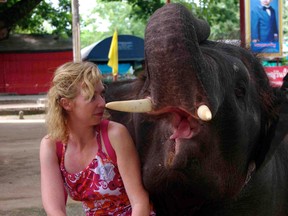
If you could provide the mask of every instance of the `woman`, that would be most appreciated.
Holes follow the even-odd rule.
[[[145,215],[154,214],[150,209],[148,194],[143,188],[138,155],[130,135],[124,125],[103,119],[105,105],[104,88],[98,68],[93,63],[87,62],[76,63],[70,62],[59,67],[55,72],[51,88],[48,93],[48,107],[46,119],[48,134],[42,139],[40,147],[41,181],[42,202],[47,215],[59,216],[66,215],[65,207],[66,201],[65,194],[66,190],[71,198],[82,202],[86,215]]]

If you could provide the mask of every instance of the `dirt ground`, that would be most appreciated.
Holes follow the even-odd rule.
[[[42,207],[41,198],[40,183],[39,144],[41,139],[45,133],[45,127],[43,123],[18,124],[16,123],[11,124],[0,123],[0,202],[0,216],[39,216],[46,215]],[[67,209],[67,216],[80,216],[84,215],[82,208],[81,203],[68,200]]]

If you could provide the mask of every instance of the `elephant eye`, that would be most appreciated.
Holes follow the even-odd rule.
[[[243,98],[246,94],[246,88],[245,87],[241,85],[242,86],[237,86],[234,90],[235,94],[237,98]]]

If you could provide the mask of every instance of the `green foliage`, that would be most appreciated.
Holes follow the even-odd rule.
[[[47,33],[44,28],[42,24],[47,16],[47,14],[53,9],[44,1],[40,3],[38,7],[35,8],[31,14],[29,14],[22,19],[17,22],[15,26],[12,30],[12,33]],[[42,12],[43,10],[43,14],[41,14]]]
[[[171,0],[171,2],[176,3],[180,3],[184,5],[194,13],[198,17],[204,19],[208,21],[211,27],[211,32],[210,39],[240,39],[240,25],[239,4],[239,0],[188,0]],[[156,10],[163,5],[167,1],[153,0],[155,1],[139,0],[127,0],[128,3],[132,5],[132,10],[130,16],[134,17],[145,22],[147,22],[148,19],[154,12]],[[118,2],[122,0],[100,0],[106,2]]]
[[[95,0],[98,6],[84,14],[80,14],[81,26],[81,45],[82,47],[98,41],[113,34],[114,29],[117,28],[119,34],[130,34],[143,37],[146,23],[151,15],[159,8],[165,4],[166,0]],[[197,16],[208,21],[211,27],[211,32],[210,39],[214,40],[219,39],[240,39],[240,27],[239,0],[171,0],[172,3],[182,3]],[[68,37],[72,37],[72,25],[71,0],[59,0],[59,6],[51,5],[51,0],[42,0],[42,2],[29,14],[24,18],[18,21],[12,28],[12,33],[48,33]],[[288,1],[283,1],[283,20],[282,24],[284,32],[284,38],[287,38],[288,30]],[[0,4],[0,13],[17,2],[21,0],[9,0],[4,4]],[[79,0],[80,4],[86,2]],[[106,29],[100,28],[107,25]]]
[[[239,6],[240,8],[238,1],[231,0],[227,0],[224,2],[215,2],[209,6],[209,14],[207,18],[208,21],[211,27],[211,33],[210,38],[213,39],[240,39],[240,21]]]
[[[136,18],[143,21],[147,21],[147,19],[159,8],[164,5],[164,1],[162,0],[124,0],[126,1],[120,0],[100,0],[103,2],[126,2],[132,6],[132,8],[131,13],[130,11],[131,16],[138,17]]]
[[[106,2],[106,3],[96,0],[97,4],[97,7],[87,14],[81,16],[81,47],[89,46],[88,45],[101,40],[107,37],[112,36],[115,29],[117,28],[118,34],[128,34],[138,36],[144,38],[144,33],[145,25],[146,23],[136,19],[135,17],[131,16],[132,10],[132,6],[124,2],[115,1],[113,2]],[[104,25],[107,28],[103,28]]]
[[[288,2],[287,0],[283,0],[283,10],[282,8],[283,12],[282,11],[283,15],[283,19],[282,23],[284,35],[285,38],[285,35],[288,41]]]
[[[51,12],[52,13],[47,14],[47,16],[45,18],[52,27],[52,34],[54,34],[64,37],[62,36],[72,37],[72,19],[71,4],[70,0],[62,0],[60,1],[59,2],[59,7],[57,8],[53,8]]]
[[[58,7],[53,7],[50,0],[45,0],[47,1],[42,0],[40,4],[36,7],[34,9],[32,12],[16,22],[16,24],[12,26],[11,33],[27,33],[33,34],[31,33],[41,34],[46,33],[53,34],[64,37],[72,37],[72,26],[71,5],[70,0],[61,0]],[[0,14],[8,8],[12,7],[16,2],[19,2],[19,0],[9,0],[4,4],[0,4]],[[25,10],[25,8],[22,9]]]

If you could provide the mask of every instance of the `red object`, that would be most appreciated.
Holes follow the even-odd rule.
[[[284,78],[288,71],[288,66],[277,66],[273,67],[265,67],[265,70],[267,74],[270,81],[271,85],[275,87],[279,87],[282,86],[283,82],[283,78]]]
[[[245,0],[240,0],[240,31],[241,47],[245,47],[246,42],[245,39],[246,32],[245,31]]]
[[[19,52],[0,53],[0,93],[30,94],[34,94],[45,93],[48,91],[53,74],[56,68],[62,64],[69,61],[73,61],[73,51],[59,51],[23,53]]]

